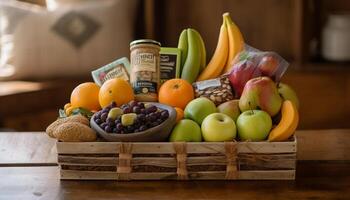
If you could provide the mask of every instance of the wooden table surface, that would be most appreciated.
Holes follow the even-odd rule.
[[[298,149],[297,177],[295,181],[191,181],[187,182],[167,181],[139,181],[125,182],[103,181],[59,181],[59,168],[56,164],[57,157],[54,146],[55,141],[47,137],[42,133],[0,133],[0,199],[23,199],[27,200],[36,199],[139,199],[258,199],[350,199],[350,130],[297,131]]]

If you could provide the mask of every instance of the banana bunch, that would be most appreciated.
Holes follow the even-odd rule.
[[[182,31],[179,38],[178,47],[181,51],[181,79],[186,79],[189,83],[193,83],[196,80],[199,73],[205,69],[206,65],[206,51],[204,42],[200,34],[194,29],[189,28]]]
[[[209,63],[206,68],[202,71],[196,81],[201,81],[215,78],[221,75],[230,71],[232,62],[235,57],[239,52],[243,50],[244,44],[243,37],[239,29],[233,22],[229,14],[230,13],[223,13],[223,23],[221,26],[217,45],[214,53]]]

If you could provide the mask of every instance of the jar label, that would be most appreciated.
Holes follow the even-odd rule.
[[[133,72],[144,71],[156,72],[157,62],[154,54],[150,53],[138,53],[140,54],[135,54],[132,58],[133,68]]]
[[[157,91],[157,83],[149,81],[137,81],[132,83],[134,91],[135,94],[143,94],[156,93]]]

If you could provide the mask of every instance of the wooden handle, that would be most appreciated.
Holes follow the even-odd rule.
[[[121,143],[120,145],[120,149],[118,165],[117,170],[117,179],[120,180],[129,180],[129,174],[131,173],[132,169],[131,165],[132,155],[132,143]]]
[[[188,179],[187,162],[187,155],[186,142],[175,142],[174,144],[173,142],[174,149],[176,153],[177,167],[177,171],[178,179],[181,180],[186,180]]]
[[[228,179],[238,179],[237,159],[237,149],[236,142],[225,142],[225,151],[227,162],[226,173],[225,178]]]

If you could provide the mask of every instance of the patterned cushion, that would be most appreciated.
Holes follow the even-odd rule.
[[[136,7],[136,1],[113,0],[89,1],[77,4],[66,4],[50,10],[36,5],[10,0],[4,1],[0,1],[0,35],[0,80],[18,79],[49,78],[67,76],[88,75],[91,71],[120,57],[129,56],[129,42],[133,39],[134,29],[134,22]]]

